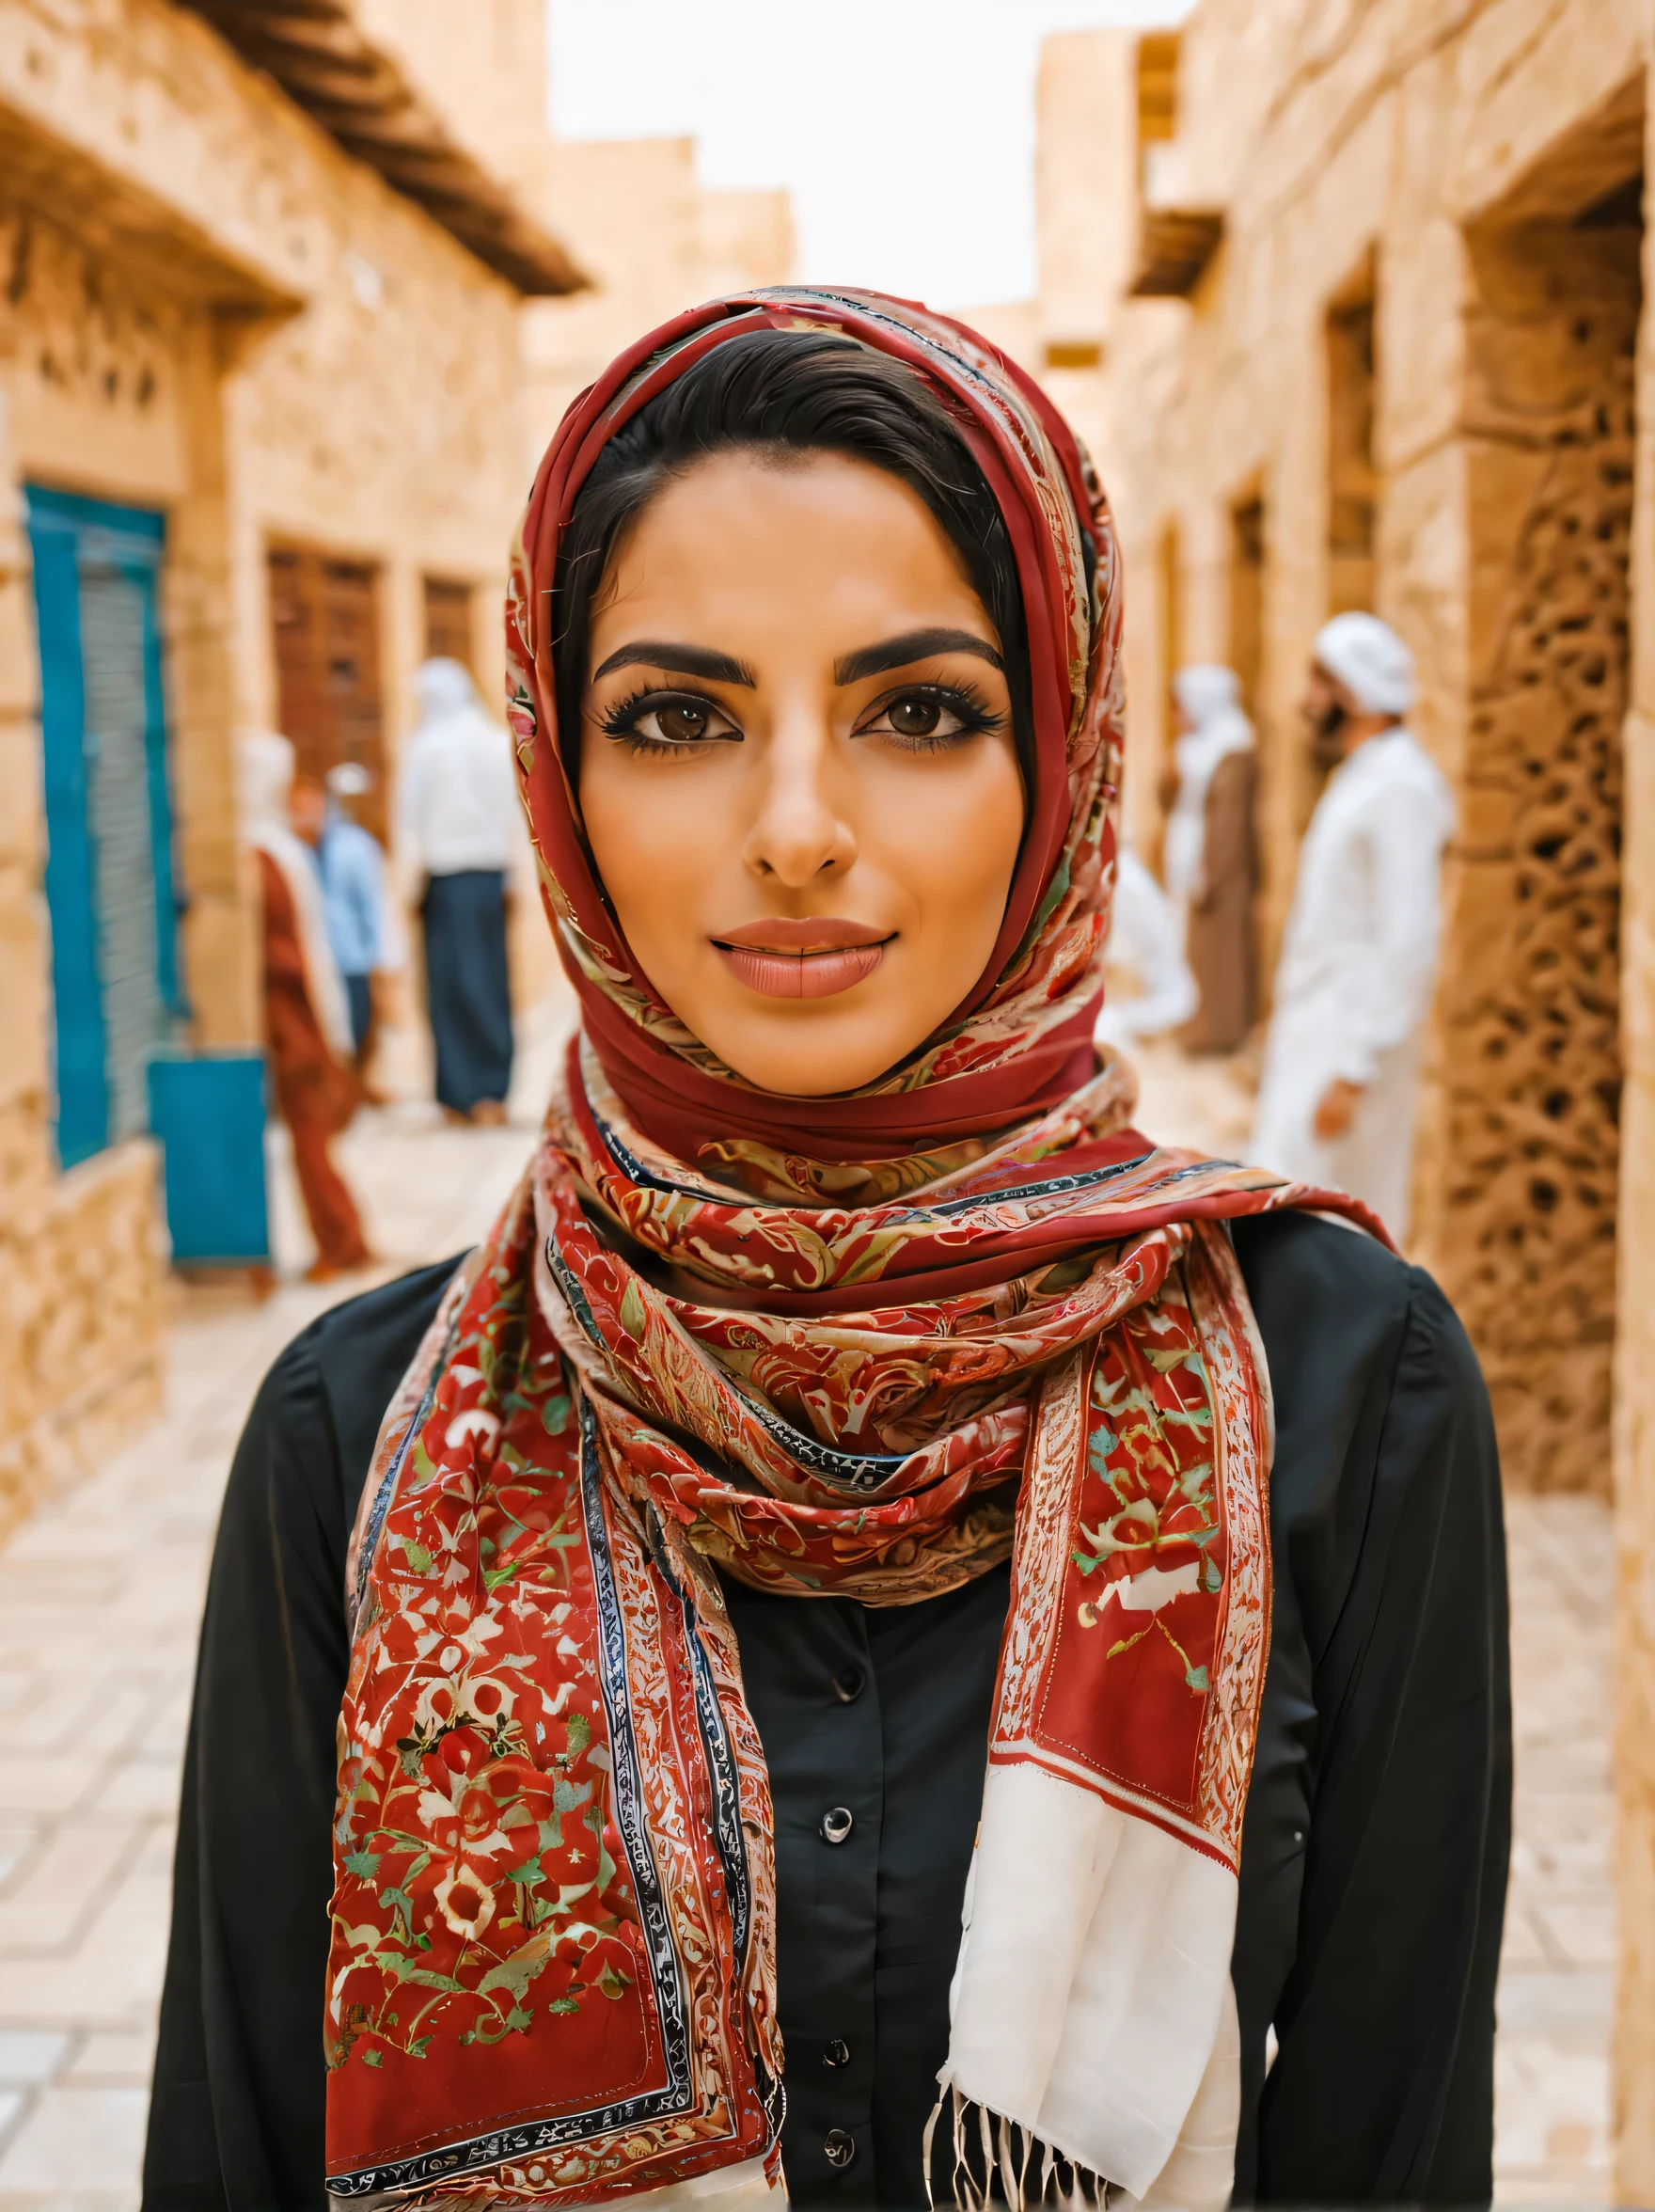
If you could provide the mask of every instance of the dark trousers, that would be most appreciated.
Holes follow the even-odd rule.
[[[364,1051],[372,1023],[373,1009],[370,974],[344,973],[342,977],[347,995],[354,1048],[359,1062]]]
[[[504,1101],[510,1087],[513,1051],[505,927],[504,875],[499,871],[470,871],[430,877],[422,907],[428,1007],[435,1049],[435,1092],[440,1104],[465,1114],[481,1101]]]

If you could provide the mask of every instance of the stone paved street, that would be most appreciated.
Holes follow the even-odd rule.
[[[249,1398],[276,1351],[334,1296],[288,1280],[264,1306],[193,1292],[180,1305],[167,1418],[37,1516],[0,1562],[0,2212],[125,2212],[136,2203],[135,2178],[166,1934],[173,1817],[201,1589],[226,1466]],[[1505,2202],[1585,2204],[1607,2203],[1605,2057],[1611,1941],[1606,1841],[1608,1516],[1589,1502],[1516,1500],[1509,1514],[1517,1651],[1519,1836],[1501,2000],[1499,2194]],[[531,1025],[509,1130],[446,1130],[430,1106],[402,1104],[365,1117],[341,1148],[389,1272],[459,1249],[485,1229],[526,1154],[561,1024],[552,1008]],[[1245,1144],[1246,1105],[1222,1068],[1148,1051],[1142,1121],[1164,1135],[1233,1152]],[[277,1238],[290,1260],[305,1256],[289,1197],[280,1197]]]

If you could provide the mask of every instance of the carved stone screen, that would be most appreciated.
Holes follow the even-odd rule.
[[[1619,194],[1571,224],[1539,223],[1474,242],[1467,431],[1474,573],[1471,695],[1458,877],[1451,898],[1440,1033],[1447,1092],[1447,1180],[1432,1252],[1475,1341],[1491,1386],[1507,1478],[1523,1487],[1607,1489],[1618,1139],[1618,954],[1622,721],[1627,708],[1629,555],[1634,443],[1633,367],[1640,302],[1636,200]]]

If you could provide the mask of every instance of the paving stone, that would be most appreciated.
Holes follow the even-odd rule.
[[[0,1946],[14,1956],[59,1950],[71,1941],[121,1860],[130,1854],[135,1838],[132,1824],[74,1819],[56,1824],[20,1878],[0,1896]]]
[[[0,2031],[0,2082],[8,2085],[43,2082],[59,2070],[68,2053],[71,2038],[65,2034]]]
[[[40,1832],[39,1825],[23,1825],[10,1821],[0,1828],[0,1886],[8,1881],[24,1857],[34,1849]]]
[[[125,2033],[96,2032],[87,2036],[69,2070],[67,2078],[72,2082],[134,2082],[147,2090],[153,2068],[155,2039],[152,2030]]]
[[[0,2157],[0,2206],[6,2206],[8,2192],[104,2190],[118,2177],[136,2172],[140,2159],[147,2095],[143,2088],[77,2088],[53,2086],[39,2093]]]

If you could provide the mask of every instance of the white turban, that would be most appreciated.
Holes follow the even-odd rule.
[[[1235,672],[1223,665],[1199,664],[1180,668],[1173,678],[1173,691],[1177,703],[1192,723],[1199,727],[1239,703],[1240,683]]]
[[[1162,850],[1162,878],[1174,902],[1183,908],[1205,893],[1206,823],[1208,794],[1215,774],[1227,756],[1252,749],[1254,741],[1251,723],[1239,705],[1240,687],[1236,672],[1217,664],[1199,664],[1181,668],[1172,680],[1175,699],[1190,725],[1176,739],[1173,751],[1179,777],[1176,799],[1168,818]]]
[[[1408,647],[1391,626],[1369,612],[1347,611],[1331,619],[1316,635],[1314,659],[1345,687],[1362,712],[1398,715],[1407,713],[1414,699],[1414,660]]]
[[[413,687],[423,722],[473,709],[482,710],[477,685],[465,665],[449,656],[433,656],[422,663],[415,672]]]

